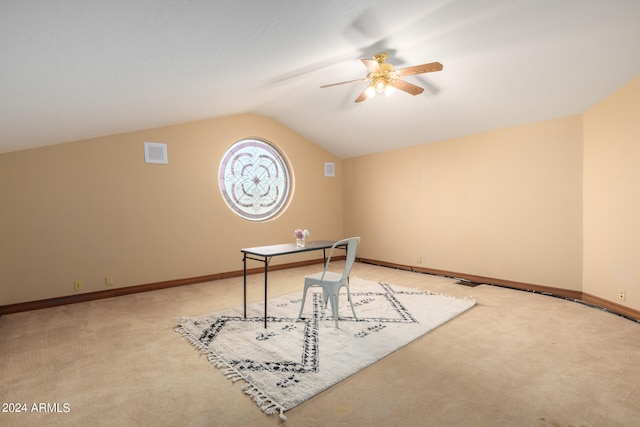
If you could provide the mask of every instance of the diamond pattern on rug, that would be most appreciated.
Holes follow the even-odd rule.
[[[280,416],[285,419],[283,412],[289,409],[392,352],[473,306],[476,301],[435,294],[430,292],[352,278],[350,287],[357,318],[353,317],[345,295],[341,295],[339,322],[340,328],[336,329],[331,310],[324,307],[321,291],[310,290],[312,301],[311,308],[306,307],[301,319],[297,319],[301,298],[301,292],[269,300],[268,328],[264,328],[262,313],[263,302],[247,305],[247,319],[242,316],[242,307],[218,312],[203,316],[182,319],[176,330],[201,351],[232,380],[244,379],[247,391],[266,413],[280,412]]]

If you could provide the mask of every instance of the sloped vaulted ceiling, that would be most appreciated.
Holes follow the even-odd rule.
[[[0,0],[0,153],[63,142],[246,112],[270,116],[343,158],[446,139],[499,128],[581,113],[640,73],[640,2],[635,0],[372,0],[315,1],[259,0],[250,1],[172,0],[54,1],[24,0]],[[388,61],[399,67],[438,61],[444,64],[444,71],[406,78],[426,91],[415,97],[402,92],[356,104],[352,102],[364,88],[364,83],[320,89],[320,85],[364,77],[367,71],[359,60],[381,51],[389,53]]]

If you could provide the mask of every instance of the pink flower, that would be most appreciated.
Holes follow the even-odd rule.
[[[309,231],[307,229],[301,230],[303,229],[296,229],[294,232],[294,237],[295,235],[296,239],[307,239],[310,235]]]

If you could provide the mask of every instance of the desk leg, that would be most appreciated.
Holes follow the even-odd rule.
[[[247,298],[247,294],[246,273],[246,258],[247,258],[246,254],[244,254],[243,261],[243,277],[244,297],[244,317],[246,320],[246,314]]]
[[[246,320],[246,312],[247,294],[246,273],[246,258],[247,258],[246,254],[244,254],[243,261],[243,275],[244,303],[243,302],[244,310],[244,317]]]
[[[265,257],[264,279],[264,291],[265,295],[264,296],[264,305],[265,303],[264,312],[264,327],[267,328],[267,282],[268,266],[269,262]]]

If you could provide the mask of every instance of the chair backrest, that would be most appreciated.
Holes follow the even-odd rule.
[[[338,241],[332,246],[331,251],[329,258],[325,267],[325,271],[329,264],[330,259],[334,249],[339,246],[347,245],[346,252],[346,257],[345,264],[341,280],[347,279],[349,276],[356,258],[357,248],[360,241],[360,237],[352,237]]]

